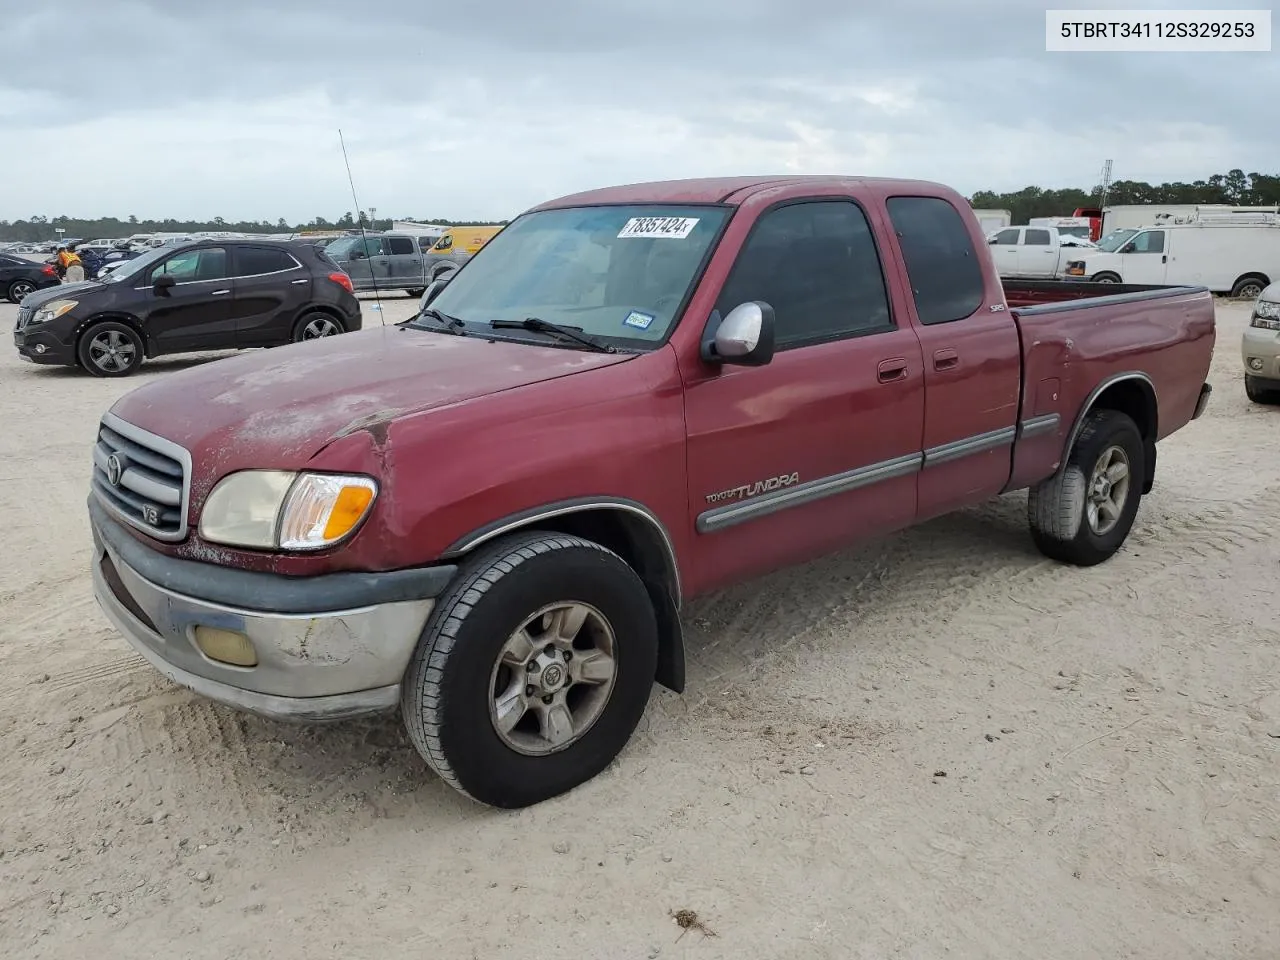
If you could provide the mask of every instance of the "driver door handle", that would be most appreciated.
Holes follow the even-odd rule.
[[[211,295],[214,296],[220,296],[229,294],[231,292],[230,289],[223,289],[221,290],[213,291]]]
[[[880,362],[877,371],[879,383],[891,383],[905,378],[907,374],[907,360],[903,357]]]

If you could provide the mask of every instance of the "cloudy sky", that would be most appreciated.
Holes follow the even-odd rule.
[[[1194,179],[1231,168],[1280,172],[1280,138],[1272,96],[1280,86],[1277,54],[1046,54],[1044,9],[1109,5],[1019,0],[522,0],[382,2],[355,0],[169,0],[165,2],[0,0],[0,143],[0,219],[45,215],[307,220],[353,209],[336,131],[344,132],[361,205],[386,216],[504,219],[547,197],[609,183],[717,174],[839,172],[934,178],[962,190],[1092,185],[1105,158],[1114,158],[1117,179]]]

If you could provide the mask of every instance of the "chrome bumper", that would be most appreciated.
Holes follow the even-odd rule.
[[[277,719],[304,721],[335,720],[394,709],[398,703],[401,680],[435,601],[427,597],[312,613],[272,613],[231,607],[175,592],[148,580],[127,564],[96,528],[93,579],[96,599],[112,623],[147,661],[172,680],[208,698],[242,710]],[[234,631],[248,637],[257,655],[257,666],[242,668],[210,659],[198,649],[194,637],[198,626]]]

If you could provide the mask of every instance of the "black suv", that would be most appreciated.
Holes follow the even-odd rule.
[[[13,339],[21,357],[37,363],[80,366],[98,377],[117,377],[133,373],[145,357],[196,351],[273,346],[359,330],[362,316],[348,276],[315,245],[299,242],[208,239],[155,249],[114,270],[99,281],[67,284],[27,295],[21,303]]]

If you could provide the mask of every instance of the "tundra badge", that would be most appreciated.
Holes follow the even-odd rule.
[[[788,475],[781,475],[747,485],[740,486],[706,496],[707,502],[713,503],[729,500],[753,497],[763,493],[791,486],[799,482],[799,474],[794,472]]]

